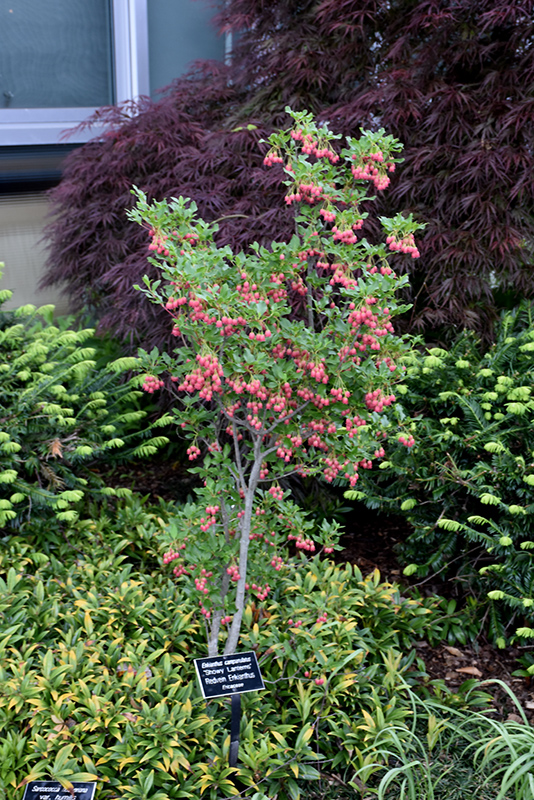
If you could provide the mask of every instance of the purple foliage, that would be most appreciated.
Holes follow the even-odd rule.
[[[49,229],[51,252],[46,282],[63,284],[76,308],[88,305],[118,334],[149,346],[166,340],[166,319],[144,304],[132,288],[150,268],[146,261],[149,239],[126,220],[125,209],[132,206],[131,185],[135,184],[153,199],[182,195],[194,197],[205,220],[220,219],[219,243],[245,249],[251,241],[282,240],[291,234],[290,216],[281,208],[278,176],[261,166],[265,146],[258,143],[287,120],[283,107],[306,108],[326,119],[341,133],[358,136],[360,127],[384,128],[405,143],[405,161],[379,203],[384,215],[400,208],[428,225],[420,240],[421,260],[402,264],[410,271],[414,308],[409,323],[413,329],[437,330],[445,326],[472,327],[489,337],[498,305],[506,294],[533,295],[532,251],[534,238],[534,0],[300,0],[229,0],[217,23],[238,32],[232,67],[202,62],[157,102],[143,100],[133,116],[118,108],[100,112],[111,125],[110,134],[79,149],[70,155],[61,184],[51,192],[56,219]]]

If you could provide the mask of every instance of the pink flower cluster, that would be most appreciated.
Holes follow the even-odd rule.
[[[290,448],[282,446],[279,446],[276,451],[276,455],[287,463],[289,463],[291,459],[294,451]]]
[[[230,565],[227,569],[226,571],[232,581],[237,582],[240,578],[240,574],[237,565]]]
[[[275,164],[282,164],[284,163],[283,159],[276,150],[272,150],[264,157],[263,164],[266,166],[271,166]]]
[[[358,309],[352,301],[349,305],[350,313],[348,319],[349,323],[355,331],[364,325],[373,331],[373,342],[364,341],[362,336],[362,344],[371,343],[371,349],[379,349],[379,347],[373,346],[375,341],[374,337],[381,337],[394,332],[393,326],[390,320],[390,313],[389,308],[377,308],[375,314],[368,306],[377,302],[375,298],[370,297],[366,299],[366,305]],[[382,322],[379,315],[383,316]]]
[[[329,379],[325,369],[324,364],[321,362],[317,364],[313,364],[310,370],[310,377],[314,377],[316,381],[320,383],[327,384]]]
[[[163,555],[163,562],[165,566],[180,557],[180,553],[179,551],[185,549],[186,545],[184,543],[179,546],[177,552],[171,547],[168,552]]]
[[[296,535],[292,534],[288,534],[287,541],[294,541],[296,549],[304,550],[310,552],[315,552],[315,546],[314,541],[308,538],[304,538],[300,533]]]
[[[259,302],[262,298],[262,294],[258,291],[258,286],[255,282],[251,283],[247,278],[247,274],[244,272],[240,274],[244,284],[238,284],[236,287],[237,292],[240,294],[241,298],[247,304]]]
[[[287,297],[287,291],[284,286],[285,277],[284,273],[273,273],[271,276],[271,283],[275,285],[278,288],[270,289],[267,292],[268,297],[275,303],[283,302]]]
[[[251,340],[255,340],[259,342],[262,342],[271,337],[271,331],[268,329],[266,329],[265,332],[261,332],[255,333],[251,331],[247,337]]]
[[[352,275],[352,272],[350,266],[342,263],[333,263],[330,268],[334,272],[329,282],[332,287],[337,283],[343,286],[347,289],[351,289],[356,287],[358,282]]]
[[[291,132],[291,137],[296,141],[302,142],[302,152],[306,154],[315,156],[317,158],[328,158],[332,164],[338,163],[339,157],[330,147],[321,147],[320,142],[314,141],[312,134],[304,134],[302,130],[296,129]]]
[[[145,375],[144,381],[142,385],[142,389],[148,393],[153,393],[164,386],[164,381],[154,376],[150,375]]]
[[[219,510],[219,506],[207,506],[206,511],[207,517],[200,517],[200,527],[201,531],[206,532],[212,525],[216,524],[216,515]]]
[[[323,476],[327,482],[331,483],[348,463],[349,462],[341,463],[336,457],[326,457],[324,461],[325,468],[323,472]]]
[[[275,499],[278,500],[282,500],[283,498],[284,493],[281,487],[279,486],[271,486],[268,491],[271,496]]]
[[[211,611],[210,611],[206,608],[204,606],[201,600],[199,600],[199,603],[201,614],[207,619],[205,620],[209,620],[211,616]]]
[[[173,297],[169,298],[169,299],[165,305],[166,310],[173,310],[182,305],[187,304],[187,297],[183,296],[181,297]]]
[[[322,208],[319,213],[323,218],[325,222],[334,222],[336,218],[336,214],[333,210],[329,209]]]
[[[336,433],[337,429],[336,424],[328,421],[328,419],[323,418],[318,420],[312,420],[306,425],[309,429],[322,434],[326,432],[332,435]]]
[[[324,198],[323,189],[319,186],[312,183],[309,184],[301,183],[297,188],[295,192],[286,195],[285,200],[286,204],[290,205],[294,202],[306,202],[311,205]]]
[[[218,360],[217,356],[209,354],[204,355],[198,354],[196,357],[199,367],[185,377],[184,381],[178,387],[180,391],[192,392],[199,391],[199,397],[210,401],[214,392],[219,394],[223,392],[221,378],[223,374],[223,370],[221,365]]]
[[[167,234],[163,234],[153,229],[148,232],[152,239],[151,245],[149,243],[148,249],[166,257],[169,255],[169,251],[166,247],[166,242],[169,237]]]
[[[270,563],[273,568],[274,566],[275,571],[280,571],[284,565],[284,563],[283,559],[279,556],[274,556]]]
[[[202,569],[200,578],[195,578],[195,586],[198,591],[208,595],[210,589],[205,586],[209,578],[213,576],[213,572]]]
[[[333,397],[335,401],[340,402],[346,406],[351,395],[349,391],[345,389],[337,388],[333,387],[330,392],[331,396]]]
[[[360,158],[361,162],[359,165],[353,165],[351,169],[354,178],[358,180],[365,180],[373,182],[377,190],[383,190],[389,185],[390,179],[386,173],[386,170],[393,174],[396,165],[392,162],[385,162],[382,151],[377,152]],[[380,168],[374,165],[378,163],[382,166]],[[354,160],[358,156],[353,156]]]
[[[407,436],[401,435],[398,437],[398,441],[405,446],[409,448],[413,447],[415,444],[415,439],[411,434]]]
[[[263,587],[261,585],[257,585],[255,582],[251,584],[246,584],[246,589],[249,590],[255,591],[258,600],[263,601],[266,599],[271,590],[270,585],[266,583]]]
[[[381,413],[385,407],[389,406],[396,400],[395,395],[384,395],[381,389],[377,389],[371,392],[370,392],[365,395],[365,402],[370,411]]]
[[[357,415],[351,420],[348,416],[345,423],[349,438],[353,438],[355,434],[355,429],[359,427],[364,426],[368,423],[358,415]]]
[[[392,269],[388,266],[384,266],[380,267],[380,270],[377,266],[373,266],[369,268],[369,274],[375,274],[379,272],[384,276],[389,276],[395,274]]]
[[[352,229],[351,228],[343,230],[338,229],[335,225],[332,229],[333,237],[334,241],[339,241],[344,244],[353,244],[357,242],[357,238]]]
[[[191,446],[187,448],[187,452],[188,458],[191,461],[195,460],[200,456],[201,452],[197,445],[191,445]]]
[[[420,258],[420,253],[415,244],[413,234],[409,234],[400,240],[397,239],[395,235],[391,235],[386,238],[386,242],[392,251],[401,251],[399,252],[410,254],[413,259]]]

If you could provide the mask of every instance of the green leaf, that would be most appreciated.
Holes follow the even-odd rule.
[[[481,503],[485,504],[494,505],[499,505],[502,499],[494,495],[486,492],[481,495],[479,499]]]
[[[529,627],[521,627],[515,630],[516,635],[521,637],[524,638],[534,638],[534,629]]]
[[[443,518],[438,521],[437,525],[442,528],[449,531],[454,532],[460,530],[463,526],[459,521]]]
[[[138,357],[130,356],[126,356],[117,359],[111,362],[107,365],[107,369],[111,371],[116,373],[123,372],[129,370],[134,370],[141,367],[141,361]]]
[[[107,448],[119,448],[124,446],[124,442],[121,438],[117,437],[112,439],[111,439],[103,445]]]
[[[492,453],[500,453],[505,451],[506,449],[502,443],[495,441],[490,441],[485,444],[484,447],[485,450]]]
[[[522,506],[515,504],[511,504],[513,505],[509,505],[508,510],[511,514],[516,515],[522,514],[524,515],[527,513],[525,508]]]
[[[508,413],[518,415],[523,415],[527,411],[527,407],[524,403],[517,402],[506,403],[506,409]]]
[[[16,480],[17,476],[17,472],[12,469],[7,469],[0,473],[0,483],[12,483]]]

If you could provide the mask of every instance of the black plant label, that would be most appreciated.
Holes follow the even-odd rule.
[[[27,783],[24,791],[23,800],[93,800],[97,783],[91,782],[72,782],[72,791],[63,787],[58,781],[36,780]]]
[[[194,660],[196,670],[202,694],[205,699],[266,689],[261,675],[255,652],[251,651],[243,653],[203,658]]]

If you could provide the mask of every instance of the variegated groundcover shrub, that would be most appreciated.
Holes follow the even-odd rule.
[[[19,527],[35,513],[52,515],[62,522],[73,522],[77,516],[77,505],[89,489],[92,494],[104,486],[90,468],[109,461],[152,455],[167,440],[156,427],[166,425],[165,416],[151,424],[137,399],[142,395],[138,379],[125,380],[125,374],[134,359],[116,358],[104,365],[96,364],[102,357],[102,346],[94,336],[94,328],[67,327],[70,321],[54,322],[52,305],[40,308],[28,305],[11,312],[0,312],[0,526]],[[0,294],[0,303],[4,303],[12,294],[4,289]]]
[[[417,444],[412,450],[393,446],[378,470],[363,474],[357,492],[347,492],[352,498],[389,512],[404,514],[415,529],[401,550],[408,564],[404,573],[425,576],[432,570],[459,577],[466,588],[478,596],[488,610],[489,630],[500,647],[514,634],[525,644],[534,637],[534,574],[532,554],[534,547],[534,323],[531,306],[527,304],[502,316],[495,344],[484,353],[479,341],[471,333],[463,332],[449,351],[435,347],[414,355],[407,371],[405,386],[396,388],[406,411],[417,423]]]
[[[174,511],[171,507],[148,508],[134,496],[113,506],[97,508],[73,525],[53,522],[64,530],[53,547],[43,552],[42,544],[49,541],[50,523],[34,520],[22,536],[13,535],[0,541],[0,797],[20,800],[21,784],[30,779],[97,780],[97,798],[222,798],[237,793],[228,764],[229,703],[223,698],[205,704],[194,677],[193,658],[205,655],[205,620],[198,608],[161,566],[160,533]],[[397,587],[381,582],[377,572],[363,579],[356,568],[300,555],[292,560],[262,613],[253,603],[247,604],[241,647],[257,651],[267,691],[243,695],[239,780],[250,797],[298,800],[303,783],[325,773],[352,772],[374,759],[372,754],[362,761],[361,750],[385,724],[400,725],[411,716],[411,706],[401,687],[415,680],[413,641],[427,635],[441,636],[442,624],[436,601],[415,601],[402,596]]]

